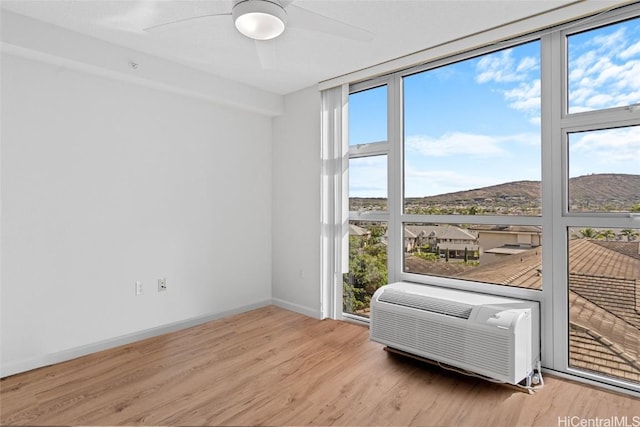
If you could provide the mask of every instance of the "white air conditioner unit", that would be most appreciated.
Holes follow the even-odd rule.
[[[528,385],[540,360],[539,303],[535,302],[403,282],[384,286],[376,291],[371,301],[370,326],[370,339],[392,348],[459,368],[514,385],[525,381]]]

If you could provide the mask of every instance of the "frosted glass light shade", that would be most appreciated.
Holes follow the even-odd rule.
[[[268,0],[245,0],[235,4],[232,11],[232,15],[234,19],[237,30],[244,35],[255,40],[267,40],[272,39],[282,34],[285,28],[286,18],[286,11],[278,4]]]

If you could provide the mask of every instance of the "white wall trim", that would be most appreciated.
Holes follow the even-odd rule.
[[[0,379],[5,377],[38,368],[67,361],[90,354],[124,345],[203,324],[211,321],[271,305],[272,301],[267,299],[259,301],[232,309],[191,318],[144,330],[62,351],[0,365]]]
[[[282,308],[310,317],[320,320],[322,319],[322,314],[319,308],[312,308],[301,305],[287,301],[277,298],[272,298],[272,304],[278,307]]]
[[[214,75],[140,52],[129,49],[11,12],[3,10],[1,15],[2,21],[2,52],[63,67],[169,92],[272,117],[282,114],[284,107],[283,96],[219,77]],[[138,65],[134,70],[130,65],[131,60]]]

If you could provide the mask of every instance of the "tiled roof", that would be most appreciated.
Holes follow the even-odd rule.
[[[523,233],[542,233],[542,227],[538,226],[520,225],[504,225],[506,226],[498,225],[484,225],[478,224],[476,225],[471,225],[468,229],[479,231],[496,231],[500,232]]]
[[[361,236],[368,235],[369,233],[370,232],[366,229],[353,224],[349,224],[349,235],[354,236]]]
[[[586,275],[574,274],[570,274],[569,279],[570,290],[615,315],[623,319],[640,330],[640,314],[636,308],[636,287],[640,285],[637,279],[602,277],[597,277]]]
[[[569,251],[571,262],[571,268],[570,273],[589,275],[599,277],[606,277],[627,278],[631,279],[640,277],[640,259],[633,258],[612,248],[605,247],[601,241],[585,239],[570,240]]]
[[[592,242],[609,249],[626,255],[640,260],[640,241],[605,241],[593,240]]]
[[[629,323],[585,299],[574,292],[569,292],[569,301],[571,318],[570,327],[571,331],[570,342],[570,366],[585,367],[590,370],[615,376],[640,383],[640,330]]]
[[[542,276],[541,265],[542,249],[539,247],[527,250],[517,255],[506,256],[502,259],[490,264],[484,265],[468,270],[457,277],[478,281],[490,283],[499,283],[504,285],[521,287],[533,289],[541,289],[542,283]]]
[[[631,381],[639,382],[640,374],[639,376],[640,368],[635,361],[626,359],[620,356],[618,349],[611,346],[603,337],[595,335],[589,331],[579,327],[572,323],[570,329],[569,351],[571,355],[570,366],[597,373],[603,373],[625,379]]]
[[[435,225],[426,226],[412,225],[405,226],[405,231],[408,231],[417,236],[421,234],[424,236],[428,236],[432,233],[440,239],[450,239],[471,240],[475,240],[478,238],[471,233],[461,228],[449,225],[443,225],[439,226]]]

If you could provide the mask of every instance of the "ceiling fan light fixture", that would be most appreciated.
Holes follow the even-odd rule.
[[[232,10],[232,14],[237,30],[244,35],[255,40],[269,40],[281,35],[284,31],[286,23],[286,11],[280,4],[269,0],[242,0],[235,3]]]

